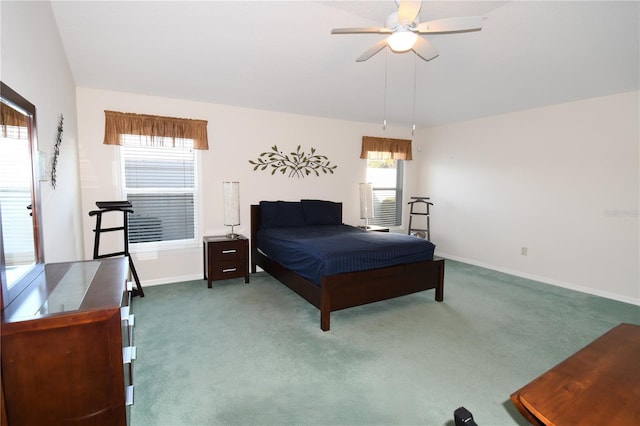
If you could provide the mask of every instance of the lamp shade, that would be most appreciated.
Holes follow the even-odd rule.
[[[373,199],[373,192],[372,183],[359,183],[360,199],[360,219],[370,219],[374,218]]]
[[[224,225],[231,226],[240,225],[240,212],[239,189],[239,182],[224,181],[223,184],[224,210]]]

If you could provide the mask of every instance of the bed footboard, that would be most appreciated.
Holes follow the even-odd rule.
[[[444,258],[431,261],[401,265],[391,267],[324,277],[322,282],[321,319],[321,329],[327,331],[330,327],[330,312],[398,297],[430,289],[435,289],[435,301],[443,302],[444,290]]]

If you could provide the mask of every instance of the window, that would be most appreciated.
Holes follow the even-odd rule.
[[[195,241],[198,209],[197,184],[197,163],[192,139],[176,139],[171,144],[164,140],[169,138],[155,137],[152,145],[140,144],[140,136],[122,135],[121,157],[123,175],[122,179],[124,196],[131,202],[134,213],[129,216],[129,242],[133,244],[139,243],[177,241]]]
[[[382,226],[400,226],[402,219],[403,179],[404,161],[392,159],[367,159],[367,181],[372,183],[373,191],[374,219],[369,220],[371,224]]]
[[[403,183],[404,161],[412,159],[411,140],[383,138],[368,136],[362,136],[362,148],[360,158],[367,159],[367,180],[372,183],[374,217],[370,222],[375,225],[382,226],[400,226],[402,221]]]
[[[109,111],[105,111],[105,130],[104,145],[121,145],[122,175],[122,189],[125,198],[131,202],[134,212],[129,218],[129,242],[133,244],[160,242],[164,245],[168,245],[172,242],[195,243],[198,210],[197,165],[195,150],[208,150],[207,121],[201,120]]]

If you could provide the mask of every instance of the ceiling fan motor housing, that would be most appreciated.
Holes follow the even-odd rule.
[[[393,32],[388,39],[388,46],[395,52],[401,53],[410,50],[414,45],[416,41],[417,35],[414,31],[416,25],[417,15],[413,22],[409,22],[405,19],[402,23],[399,20],[399,16],[398,12],[395,12],[389,15],[385,21],[385,27]]]
[[[385,21],[385,28],[389,29],[392,31],[396,31],[402,28],[405,28],[411,30],[415,28],[419,23],[419,16],[416,16],[413,22],[408,22],[402,23],[399,21],[398,12],[394,12],[388,16]]]

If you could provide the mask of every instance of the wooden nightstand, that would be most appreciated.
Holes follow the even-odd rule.
[[[207,280],[208,288],[212,288],[212,281],[244,277],[245,283],[249,283],[249,240],[241,235],[234,239],[230,239],[225,236],[203,236],[203,259],[204,279]]]

